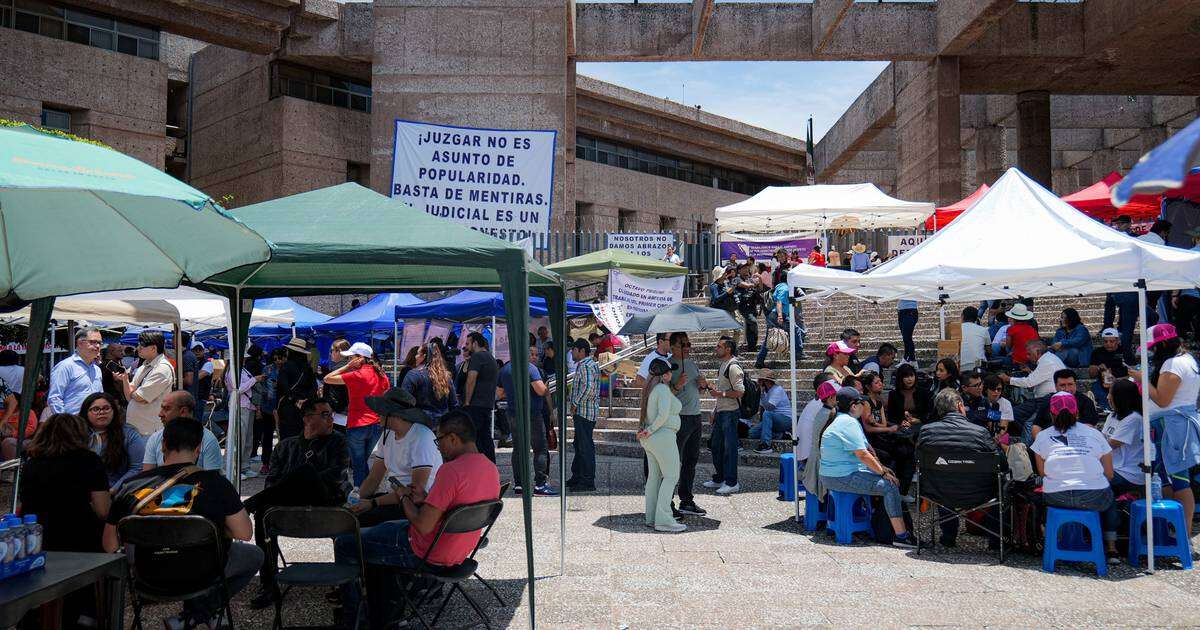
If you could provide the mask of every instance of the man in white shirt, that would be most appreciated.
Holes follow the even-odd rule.
[[[636,374],[635,382],[635,386],[640,388],[644,387],[649,377],[649,367],[652,362],[657,359],[661,359],[670,363],[672,356],[669,338],[670,340],[670,333],[656,333],[656,347],[645,358],[642,362]]]
[[[152,331],[143,331],[138,336],[137,354],[142,360],[142,364],[130,379],[128,372],[115,373],[113,377],[122,389],[128,404],[126,411],[126,422],[144,435],[149,435],[160,429],[159,411],[163,398],[175,385],[175,370],[165,356],[165,340],[162,332]]]
[[[986,361],[988,347],[991,341],[990,336],[987,329],[978,323],[978,309],[973,306],[968,306],[962,310],[962,338],[960,344],[960,371],[966,371],[976,369]]]
[[[368,526],[404,517],[399,504],[399,498],[393,491],[392,479],[402,487],[412,486],[427,491],[432,488],[438,469],[444,464],[432,429],[433,421],[418,405],[415,398],[409,391],[394,386],[381,396],[365,398],[366,405],[380,416],[385,430],[369,458],[370,470],[359,489],[360,502],[350,505],[355,512],[372,512],[360,518],[360,525]]]
[[[1065,365],[1055,354],[1047,352],[1047,346],[1043,341],[1036,339],[1026,343],[1030,361],[1036,363],[1035,369],[1027,377],[1012,377],[1003,373],[999,375],[1001,379],[1012,386],[1032,389],[1032,396],[1036,398],[1053,394],[1056,390],[1054,379],[1055,372],[1066,369]]]

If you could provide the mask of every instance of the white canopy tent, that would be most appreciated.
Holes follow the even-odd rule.
[[[825,290],[815,296],[840,292],[872,300],[913,299],[925,301],[968,300],[1138,291],[1141,314],[1141,339],[1146,339],[1146,291],[1200,287],[1200,253],[1147,243],[1109,228],[1075,209],[1016,169],[1009,169],[972,208],[915,248],[865,274],[829,274],[827,270],[801,264],[789,272],[789,285]],[[1141,352],[1143,408],[1149,409],[1149,375],[1147,353]],[[1151,495],[1151,440],[1144,440],[1145,483],[1147,496]],[[1149,567],[1153,572],[1153,531],[1148,533]],[[1143,435],[1150,435],[1150,413],[1143,418]],[[1151,522],[1150,504],[1147,500],[1147,522]],[[793,377],[793,402],[797,394]]]
[[[52,316],[56,319],[142,325],[155,324],[178,324],[182,330],[190,331],[225,328],[229,321],[227,299],[186,286],[173,289],[143,289],[82,294],[60,298],[56,303]],[[271,310],[255,308],[252,317],[252,325],[273,324],[290,324],[293,320],[291,309]],[[30,310],[26,307],[0,316],[5,323],[23,323],[27,318]]]
[[[805,231],[809,232],[838,229],[915,228],[925,221],[935,210],[933,203],[904,201],[888,196],[871,183],[858,184],[820,185],[784,187],[768,187],[752,197],[738,203],[716,209],[716,225],[718,233],[740,232],[769,233]]]

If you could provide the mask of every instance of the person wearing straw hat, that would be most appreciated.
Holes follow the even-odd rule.
[[[723,267],[719,265],[710,272],[711,282],[708,287],[709,295],[709,306],[733,313],[736,307],[736,300],[734,296],[735,287],[731,281],[736,274],[736,267]]]
[[[870,266],[870,256],[867,252],[866,246],[862,243],[856,243],[851,248],[852,253],[850,259],[850,271],[860,273],[867,271]]]
[[[1034,319],[1034,315],[1023,302],[1018,302],[1005,313],[1011,323],[1007,330],[1005,343],[1009,358],[1014,366],[1021,367],[1031,361],[1027,348],[1028,343],[1039,338],[1038,332],[1030,322]]]
[[[786,391],[778,382],[775,372],[769,369],[759,369],[754,372],[753,377],[762,392],[760,399],[761,421],[749,430],[749,438],[761,440],[754,451],[760,454],[767,454],[773,452],[772,441],[773,437],[790,431],[792,426],[791,409],[791,402]]]
[[[288,437],[301,434],[303,428],[303,424],[299,409],[302,402],[317,395],[317,384],[315,374],[309,363],[309,344],[302,338],[292,338],[283,347],[287,352],[287,359],[280,371],[277,384],[279,437],[280,441]]]

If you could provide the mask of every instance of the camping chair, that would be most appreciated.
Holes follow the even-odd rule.
[[[970,512],[995,507],[998,511],[996,522],[1000,524],[997,532],[982,524],[975,525],[999,539],[999,562],[1003,563],[1005,555],[1004,545],[1005,497],[1011,482],[1007,469],[1007,458],[1001,453],[984,453],[917,448],[916,505],[921,506],[923,500],[952,513],[944,517],[935,511],[929,545],[934,546],[939,527],[952,519],[956,520]],[[917,535],[918,555],[922,547],[919,531]]]
[[[388,568],[413,580],[424,579],[451,585],[431,622],[427,622],[420,610],[438,591],[434,588],[425,589],[414,604],[408,589],[401,589],[403,600],[402,613],[410,609],[424,627],[430,629],[437,623],[455,592],[459,592],[487,627],[492,628],[483,609],[461,587],[462,583],[474,577],[478,578],[478,562],[473,559],[503,509],[503,502],[500,498],[477,503],[459,506],[448,511],[419,567],[411,569],[395,567]],[[469,533],[482,530],[483,534],[468,558],[457,566],[442,566],[426,562],[444,535]],[[500,600],[499,594],[484,581],[485,586]]]
[[[118,523],[118,533],[121,540],[132,553],[132,561],[128,563],[129,582],[134,613],[132,628],[142,629],[141,613],[145,603],[180,602],[207,595],[218,594],[222,602],[217,616],[224,615],[231,630],[234,626],[229,593],[225,578],[226,552],[219,532],[212,522],[200,516],[155,516],[127,516]]]
[[[274,599],[275,609],[273,628],[277,630],[284,628],[282,617],[283,599],[293,587],[338,586],[354,583],[360,591],[359,605],[354,612],[355,617],[354,628],[358,628],[363,610],[367,602],[365,594],[365,569],[359,525],[356,517],[350,510],[340,507],[272,507],[263,515],[263,525],[272,563],[277,557],[284,565],[276,574]],[[328,539],[350,534],[354,535],[358,556],[357,565],[339,564],[328,562],[305,562],[287,563],[278,548],[278,537],[306,539]],[[280,584],[284,586],[283,592],[279,591]]]

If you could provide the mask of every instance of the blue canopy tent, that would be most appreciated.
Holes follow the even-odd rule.
[[[356,308],[341,315],[312,326],[313,331],[318,334],[358,333],[364,335],[377,332],[396,332],[396,307],[424,304],[423,300],[410,293],[383,293]]]
[[[307,307],[287,297],[278,297],[259,299],[255,300],[255,308],[267,311],[278,311],[291,310],[293,319],[296,335],[304,334],[311,335],[313,326],[329,321],[332,317]],[[251,337],[260,336],[292,336],[293,326],[275,325],[251,326],[250,331]]]
[[[447,297],[411,305],[395,307],[395,319],[440,319],[458,322],[489,318],[506,318],[507,314],[502,293],[496,292],[487,292],[467,289]],[[529,312],[532,317],[547,317],[548,313],[545,299],[540,297],[531,297],[529,301]],[[589,305],[577,302],[567,302],[566,315],[572,317],[591,315],[592,311]]]

